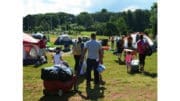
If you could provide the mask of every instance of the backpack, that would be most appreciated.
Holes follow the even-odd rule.
[[[145,48],[145,52],[144,52],[146,56],[151,56],[153,52],[152,51],[151,46],[150,48],[149,44],[146,44]]]
[[[145,50],[145,55],[147,56],[151,56],[153,52],[152,51],[151,47],[149,45]]]
[[[73,54],[76,55],[81,55],[82,51],[81,47],[81,43],[75,43],[72,49]]]

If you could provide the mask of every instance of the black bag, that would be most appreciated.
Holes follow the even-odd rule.
[[[148,47],[145,49],[145,55],[147,56],[151,56],[153,52],[152,51],[151,47],[150,46],[146,46]]]
[[[64,69],[58,67],[52,66],[54,67],[45,68],[41,69],[41,79],[44,80],[54,80],[67,81],[71,79],[73,75],[71,74],[73,73],[70,74]],[[65,67],[68,68],[70,67]]]
[[[51,68],[53,67],[49,68],[45,68],[41,69],[41,79],[46,80],[58,80],[58,70],[55,69],[57,68]]]
[[[71,79],[73,75],[68,74],[65,70],[61,69],[58,71],[58,78],[59,76],[58,80],[63,81],[67,81],[71,80]]]

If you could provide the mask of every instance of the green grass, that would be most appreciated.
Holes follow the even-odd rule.
[[[119,65],[116,61],[117,61],[117,57],[111,53],[114,53],[111,51],[105,51],[104,58],[104,65],[106,66],[106,70],[102,73],[103,79],[107,83],[103,86],[98,87],[94,87],[93,82],[91,89],[86,89],[86,86],[84,78],[80,78],[79,83],[79,89],[81,93],[68,92],[61,97],[55,96],[49,96],[47,97],[43,96],[43,82],[40,77],[41,73],[41,68],[43,68],[48,67],[53,65],[51,57],[51,53],[48,53],[48,63],[40,66],[38,67],[33,67],[32,65],[26,66],[23,67],[23,101],[82,101],[87,100],[87,99],[86,98],[87,94],[89,95],[90,99],[88,99],[89,100],[96,101],[150,101],[157,101],[157,53],[153,53],[153,55],[149,57],[146,58],[146,63],[145,68],[146,74],[128,74],[126,71],[126,66],[122,64]],[[67,61],[72,69],[74,66],[74,60],[72,54],[68,54],[68,55],[63,56],[63,59]],[[51,41],[52,43],[57,37],[57,35],[50,35]],[[81,35],[90,36],[91,32],[82,32]],[[107,38],[109,37],[103,36],[97,36],[97,39]],[[70,36],[75,38],[77,36]]]
[[[86,89],[86,86],[84,78],[80,79],[79,89],[81,93],[68,92],[61,97],[54,96],[46,97],[43,96],[43,85],[42,81],[40,77],[41,73],[41,68],[52,66],[51,56],[48,52],[48,63],[40,66],[38,67],[33,67],[32,65],[26,66],[24,66],[23,71],[23,101],[68,101],[83,101],[88,99],[86,99],[87,93],[90,97],[89,101],[90,100],[97,101],[157,101],[157,53],[155,53],[151,56],[146,58],[146,62],[145,69],[148,73],[144,74],[128,74],[126,71],[126,66],[124,65],[120,65],[116,62],[117,58],[116,56],[112,54],[112,51],[105,51],[104,60],[104,65],[106,66],[106,70],[102,73],[103,79],[107,83],[103,86],[98,87],[94,87],[93,82],[91,89]],[[63,56],[63,59],[67,61],[70,65],[70,67],[74,67],[74,62],[72,54],[67,55]]]

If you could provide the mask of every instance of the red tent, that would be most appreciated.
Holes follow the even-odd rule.
[[[36,59],[39,53],[39,42],[40,40],[34,38],[30,35],[25,33],[23,35],[23,60],[28,59]]]
[[[23,36],[23,44],[34,44],[38,45],[39,44],[39,40],[32,37],[31,35],[24,33]]]

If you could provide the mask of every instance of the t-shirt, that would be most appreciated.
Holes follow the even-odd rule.
[[[85,49],[86,47],[88,51],[88,55],[87,58],[92,59],[98,59],[99,57],[99,51],[101,48],[101,44],[95,40],[89,40],[91,41],[87,41],[85,44]]]
[[[148,43],[143,40],[139,40],[137,43],[137,47],[139,54],[145,54],[145,50],[148,44]]]
[[[60,59],[61,55],[62,57],[61,53],[59,54],[54,54],[53,58],[54,60],[54,65],[58,65],[63,63],[62,62]]]
[[[43,39],[39,41],[39,47],[42,48],[46,48],[46,40],[43,40]]]
[[[132,59],[132,55],[131,54],[127,54],[125,58],[126,62],[126,63],[130,63]]]
[[[82,47],[83,49],[82,43],[75,43],[72,49],[72,53],[75,55],[81,55],[82,53]]]

